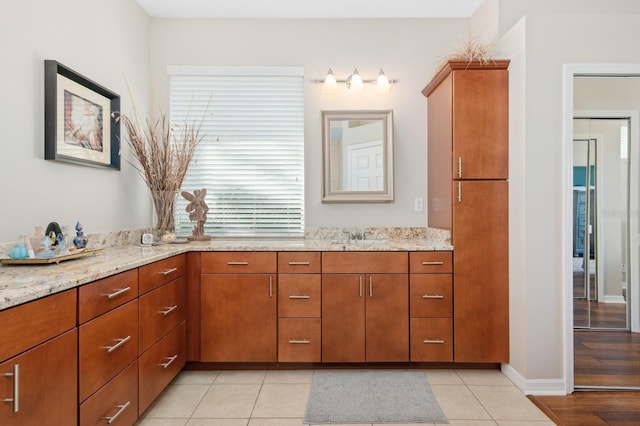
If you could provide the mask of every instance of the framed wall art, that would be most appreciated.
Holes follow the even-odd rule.
[[[120,125],[113,114],[120,111],[120,96],[54,60],[45,60],[45,159],[90,166],[110,168],[120,170]]]

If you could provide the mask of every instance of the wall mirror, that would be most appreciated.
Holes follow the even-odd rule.
[[[390,202],[394,201],[393,164],[393,120],[391,110],[382,111],[322,111],[323,129],[323,203]]]

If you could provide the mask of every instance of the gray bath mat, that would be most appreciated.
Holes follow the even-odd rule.
[[[314,372],[311,387],[304,418],[304,423],[316,424],[329,423],[448,423],[434,396],[423,372],[417,372],[402,370],[332,370]]]

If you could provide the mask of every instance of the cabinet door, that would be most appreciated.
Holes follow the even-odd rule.
[[[37,425],[41,426],[76,425],[78,404],[77,389],[77,329],[74,329],[1,364],[0,373],[4,378],[0,382],[0,400],[11,399],[14,400],[0,404],[0,424],[7,426]],[[17,372],[17,376],[5,376]]]
[[[374,274],[366,276],[366,326],[366,362],[409,362],[409,325],[408,278],[406,274]]]
[[[502,70],[457,70],[453,72],[453,113],[452,117],[453,129],[453,179],[507,179],[508,175],[508,70]]]
[[[277,315],[276,308],[277,292],[275,276],[267,274],[203,274],[201,282],[201,362],[275,362],[277,345],[276,326]]]
[[[365,362],[365,328],[364,275],[358,274],[323,274],[322,279],[322,361],[327,363],[336,362]]]
[[[464,181],[459,182],[461,194],[460,202],[454,201],[454,220],[453,235],[455,247],[454,258],[454,362],[509,362],[508,283],[508,244],[507,181]],[[458,182],[454,182],[454,188],[457,188]]]

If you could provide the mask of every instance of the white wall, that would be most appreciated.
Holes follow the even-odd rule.
[[[123,110],[131,105],[125,83],[126,76],[140,107],[148,108],[148,74],[149,18],[133,0],[88,1],[82,0],[3,0],[0,4],[0,47],[3,63],[0,69],[0,180],[0,204],[3,210],[0,226],[0,242],[14,241],[20,235],[33,233],[33,226],[46,226],[51,220],[72,227],[79,219],[88,233],[138,228],[151,225],[150,204],[138,201],[146,195],[137,174],[123,161],[121,172],[66,164],[44,160],[44,59],[54,59],[122,96]]]
[[[401,19],[315,20],[311,19],[261,20],[165,20],[152,21],[151,50],[152,81],[159,92],[166,97],[168,92],[167,65],[228,65],[235,66],[262,65],[288,65],[305,66],[305,172],[306,226],[427,226],[426,211],[416,213],[413,208],[416,196],[426,200],[426,99],[420,92],[433,75],[440,60],[457,39],[466,39],[470,22],[466,19]],[[395,202],[388,204],[322,204],[322,133],[321,110],[358,109],[393,110],[395,137]],[[381,67],[390,79],[398,79],[399,83],[392,86],[390,96],[376,96],[372,87],[365,87],[365,93],[360,97],[349,96],[342,84],[336,97],[323,95],[321,85],[312,83],[314,79],[323,79],[330,66],[338,78],[347,78],[356,66],[364,79],[375,79]]]
[[[640,17],[637,13],[637,5],[627,2],[629,14],[611,15],[606,8],[610,3],[602,4],[598,14],[592,1],[588,3],[592,14],[572,14],[564,8],[556,15],[556,8],[548,5],[546,11],[525,0],[512,0],[501,4],[501,13],[508,9],[503,5],[518,7],[525,11],[530,5],[535,13],[526,14],[522,61],[513,61],[510,71],[511,94],[516,87],[521,95],[510,98],[510,151],[510,173],[510,303],[511,366],[525,379],[524,388],[533,389],[539,385],[557,391],[568,373],[564,371],[563,276],[563,195],[562,190],[563,168],[567,160],[563,158],[563,65],[570,63],[640,63],[640,52],[636,47],[640,34]],[[513,31],[522,25],[522,20],[506,34],[501,43],[510,44]],[[524,68],[514,68],[515,63],[524,64]]]

